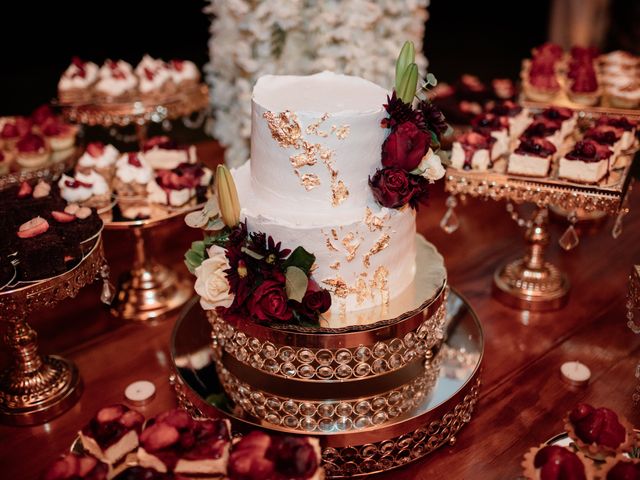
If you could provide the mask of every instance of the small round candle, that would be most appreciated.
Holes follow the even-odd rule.
[[[577,361],[570,361],[562,364],[561,368],[561,372],[564,380],[572,385],[579,386],[586,385],[589,381],[591,374],[590,369],[585,365]]]
[[[124,393],[127,400],[138,407],[151,401],[155,397],[156,387],[152,382],[144,380],[134,382],[127,386]]]

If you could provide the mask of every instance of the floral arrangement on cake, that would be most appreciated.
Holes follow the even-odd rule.
[[[289,322],[301,324],[318,324],[319,316],[331,307],[331,296],[327,290],[321,288],[310,276],[316,257],[299,246],[293,249],[285,248],[271,237],[259,232],[248,233],[246,223],[240,221],[240,206],[233,177],[225,166],[218,166],[215,179],[216,197],[211,198],[201,211],[190,213],[185,219],[187,225],[205,230],[204,240],[192,242],[191,248],[185,255],[186,267],[196,276],[195,289],[201,298],[200,302],[203,309],[215,311],[227,317],[249,318],[258,322]]]
[[[384,106],[389,116],[381,121],[381,127],[389,130],[388,136],[382,146],[381,157],[382,168],[377,170],[369,180],[369,184],[378,203],[387,208],[401,208],[408,204],[412,208],[417,208],[419,203],[426,201],[428,194],[428,185],[444,176],[444,170],[437,152],[440,147],[440,140],[449,128],[441,111],[423,93],[430,86],[435,86],[437,82],[433,74],[429,73],[418,92],[419,70],[415,60],[415,48],[413,43],[406,41],[396,62],[394,90]]]
[[[251,124],[251,94],[253,86],[259,77],[266,74],[303,75],[327,70],[363,77],[380,85],[390,85],[393,80],[390,68],[397,54],[396,46],[407,37],[415,42],[421,52],[429,0],[326,0],[319,2],[268,0],[236,0],[232,1],[208,0],[205,12],[211,15],[209,50],[210,62],[206,67],[208,82],[211,86],[211,103],[216,121],[211,123],[210,133],[226,146],[225,159],[228,166],[239,166],[248,159]],[[421,68],[426,67],[426,60],[420,52],[416,61]]]

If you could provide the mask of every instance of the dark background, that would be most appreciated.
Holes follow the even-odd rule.
[[[164,58],[188,58],[203,66],[208,59],[209,19],[202,11],[206,3],[201,0],[186,0],[170,2],[128,0],[69,2],[26,2],[12,2],[11,11],[2,14],[0,69],[0,115],[25,114],[55,96],[57,81],[73,55],[99,63],[108,58],[121,58],[135,65],[145,53]],[[521,60],[529,54],[530,49],[546,40],[549,20],[550,0],[538,0],[526,2],[504,1],[470,1],[432,0],[425,35],[425,50],[430,63],[430,70],[442,81],[452,81],[463,73],[475,73],[485,80],[498,76],[517,78]],[[632,0],[616,0],[611,3],[615,27],[610,45],[613,49],[633,28],[640,2]]]

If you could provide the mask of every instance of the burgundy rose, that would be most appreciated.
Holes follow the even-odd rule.
[[[307,290],[302,300],[302,309],[304,314],[314,318],[317,314],[326,312],[331,307],[331,297],[329,292],[325,289],[320,288],[318,284],[313,280],[309,279]]]
[[[382,164],[386,167],[398,167],[408,171],[414,170],[420,163],[430,145],[430,135],[422,131],[413,123],[408,121],[401,124],[393,131],[390,134],[382,145]]]
[[[251,296],[248,302],[248,309],[251,316],[260,321],[288,321],[292,319],[292,312],[289,307],[287,297],[282,283],[272,280],[266,280],[258,286]]]
[[[388,167],[376,171],[373,177],[369,179],[369,184],[373,191],[375,199],[383,206],[390,208],[398,208],[403,206],[408,203],[413,195],[412,183],[409,175],[403,169],[396,167]]]

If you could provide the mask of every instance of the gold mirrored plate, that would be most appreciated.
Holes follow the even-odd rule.
[[[324,467],[329,477],[334,478],[365,475],[397,467],[426,456],[446,443],[454,444],[459,431],[469,421],[478,397],[484,341],[482,328],[472,308],[455,290],[451,290],[447,301],[446,332],[445,343],[442,348],[439,375],[431,392],[416,406],[391,421],[380,426],[374,425],[353,431],[341,431],[339,421],[332,430],[313,433],[321,440]],[[174,328],[171,344],[172,359],[175,371],[171,378],[180,404],[196,417],[225,417],[231,420],[237,434],[258,428],[270,431],[301,435],[300,430],[267,424],[248,416],[228,402],[216,372],[210,341],[211,328],[205,315],[194,298],[184,309]],[[281,414],[286,411],[287,406],[271,404],[269,408]],[[306,418],[299,412],[293,416],[300,422]]]
[[[64,412],[76,402],[82,392],[82,383],[76,366],[71,362],[55,355],[41,356],[38,351],[37,334],[26,321],[28,315],[38,310],[55,306],[58,302],[76,295],[81,288],[95,280],[100,272],[106,264],[101,238],[98,234],[82,260],[70,270],[52,278],[18,285],[0,292],[0,320],[6,323],[6,332],[3,338],[12,360],[9,367],[0,374],[0,422],[16,425],[27,425],[45,422]]]

